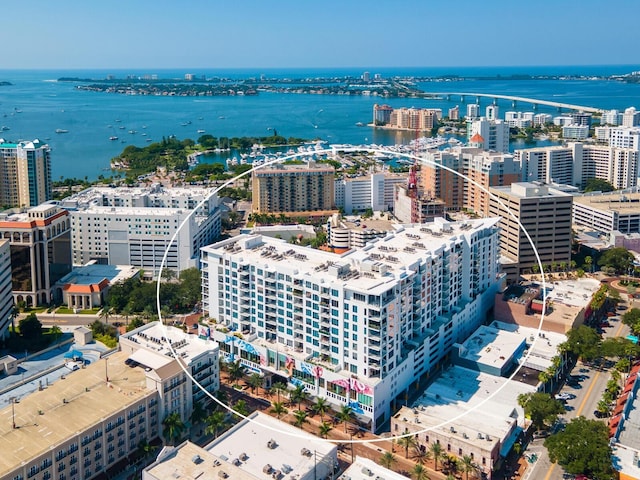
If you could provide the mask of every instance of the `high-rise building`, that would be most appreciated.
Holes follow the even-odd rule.
[[[396,174],[385,172],[379,172],[368,175],[352,178],[344,177],[335,181],[335,206],[338,208],[343,208],[345,212],[350,214],[356,210],[361,212],[370,208],[374,211],[382,211],[393,210],[395,195],[395,185],[403,185],[407,183],[407,174]]]
[[[499,116],[499,109],[498,105],[492,104],[493,105],[488,105],[485,110],[485,115],[487,119],[488,120],[492,121],[494,120],[498,120]]]
[[[52,193],[50,155],[50,149],[48,145],[42,143],[38,140],[10,143],[0,139],[0,201],[3,207],[33,207],[51,199]]]
[[[385,105],[374,104],[373,111],[373,124],[379,126],[388,124],[390,122],[391,114],[394,109],[390,106],[385,104]]]
[[[560,191],[539,183],[524,182],[511,184],[507,187],[492,187],[490,190],[493,195],[489,201],[489,216],[500,217],[500,247],[502,255],[510,260],[502,265],[504,271],[512,281],[516,281],[520,274],[530,272],[536,269],[538,264],[534,249],[536,249],[543,267],[562,263],[569,264],[571,260],[571,233],[572,195]],[[518,221],[523,225],[521,230]],[[528,234],[533,245],[529,241]]]
[[[580,111],[581,112],[575,112],[571,113],[572,124],[590,127],[592,122],[592,114],[588,112],[584,112]]]
[[[288,165],[278,164],[252,171],[252,212],[257,213],[271,213],[286,214],[290,213],[303,214],[309,212],[327,212],[335,209],[334,184],[335,169],[329,165],[309,163],[302,165]]]
[[[617,126],[622,123],[623,115],[616,109],[607,111],[602,114],[600,124],[604,126],[604,125]]]
[[[567,139],[582,140],[588,138],[589,132],[589,126],[585,125],[573,124],[565,125],[562,128],[562,136]]]
[[[609,132],[609,144],[611,147],[624,148],[629,148],[635,150],[640,150],[640,128],[624,127],[619,127],[617,128],[611,128]]]
[[[92,260],[105,264],[130,265],[142,268],[146,274],[156,279],[166,251],[165,268],[178,272],[198,265],[200,248],[213,242],[220,235],[220,210],[217,196],[212,196],[209,189],[165,188],[158,184],[150,187],[134,188],[91,188],[65,199],[61,205],[71,213],[73,264],[83,265]]]
[[[55,283],[71,271],[71,233],[69,213],[55,204],[44,203],[20,213],[8,212],[0,213],[0,235],[10,241],[11,259],[11,276],[13,296],[16,304],[24,302],[25,306],[48,305],[51,301],[62,300],[62,292],[54,289]]]
[[[438,125],[438,121],[442,119],[442,113],[441,109],[407,108],[401,108],[399,109],[394,109],[390,114],[388,126],[392,128],[414,130],[430,130]]]
[[[460,110],[458,105],[456,105],[456,106],[449,109],[448,114],[449,120],[456,121],[460,120]]]
[[[0,340],[8,336],[12,318],[12,313],[14,304],[11,292],[12,287],[11,274],[11,256],[10,243],[9,239],[0,239]]]
[[[481,115],[479,114],[480,110],[480,105],[478,104],[469,104],[467,105],[466,114],[466,119],[469,120],[474,120],[476,119]]]
[[[438,218],[431,224],[395,227],[396,231],[342,255],[290,244],[283,240],[256,235],[240,235],[204,248],[202,252],[203,310],[214,321],[211,334],[220,344],[221,355],[228,361],[238,360],[252,371],[273,375],[274,379],[306,387],[315,396],[322,396],[335,405],[349,405],[375,431],[388,420],[395,401],[404,402],[411,385],[427,377],[456,343],[466,338],[484,320],[500,281],[498,270],[498,218],[453,223]]]
[[[509,125],[505,122],[501,120],[490,120],[484,117],[480,118],[467,123],[467,135],[469,142],[477,134],[482,138],[482,142],[476,142],[478,147],[487,150],[491,150],[499,152],[509,152]]]
[[[634,107],[630,107],[624,110],[622,117],[622,126],[631,128],[640,124],[640,113]]]

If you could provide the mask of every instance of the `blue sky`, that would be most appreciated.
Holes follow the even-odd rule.
[[[234,0],[102,0],[4,0],[0,42],[3,51],[2,68],[232,68],[247,67],[278,68],[303,67],[448,66],[640,64],[640,31],[636,24],[640,15],[640,0],[617,0],[613,2],[598,0],[367,0]]]

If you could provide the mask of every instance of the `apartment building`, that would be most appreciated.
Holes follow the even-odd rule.
[[[618,231],[624,234],[628,234],[640,232],[640,193],[625,193],[589,194],[574,197],[572,215],[572,219],[575,225],[607,234],[614,231]]]
[[[117,265],[130,265],[141,268],[149,278],[157,278],[166,251],[165,268],[178,272],[198,265],[200,248],[213,242],[220,234],[220,210],[217,196],[213,196],[209,189],[166,188],[158,184],[150,187],[132,188],[123,187],[113,188],[91,188],[65,199],[61,204],[71,214],[73,264],[82,265],[92,260],[102,263]]]
[[[318,211],[329,211],[335,209],[335,197],[334,193],[335,185],[335,169],[330,165],[309,163],[303,165],[289,164],[279,164],[252,171],[252,212],[257,213],[278,213],[285,214],[294,212],[298,213]]]
[[[16,304],[23,302],[26,306],[47,305],[53,300],[61,300],[61,292],[53,288],[56,282],[72,270],[70,241],[71,235],[69,213],[53,203],[45,203],[21,212],[11,211],[0,213],[0,235],[10,243],[11,257],[11,277],[13,297]]]
[[[496,119],[489,119],[485,117],[481,117],[467,123],[467,136],[469,142],[476,143],[478,148],[500,152],[509,153],[509,124],[503,121]],[[475,142],[471,140],[477,135]],[[482,140],[477,141],[478,137]]]
[[[609,144],[611,147],[622,148],[627,148],[635,150],[640,150],[640,128],[622,126],[624,127],[611,128],[609,131]]]
[[[395,197],[395,187],[398,185],[406,185],[408,176],[405,172],[397,174],[386,172],[379,172],[364,176],[360,176],[353,178],[345,177],[335,180],[335,206],[338,208],[343,208],[344,212],[350,214],[356,211],[362,212],[370,208],[374,211],[384,211],[393,210]]]
[[[572,195],[539,183],[523,182],[511,184],[507,187],[492,187],[490,190],[493,195],[489,201],[489,216],[500,217],[500,251],[509,261],[503,263],[503,269],[508,275],[510,280],[516,280],[520,274],[528,272],[538,263],[534,248],[537,252],[543,266],[571,262],[571,225]],[[533,244],[529,243],[529,236]]]
[[[498,218],[454,223],[438,219],[427,225],[399,226],[385,237],[340,255],[290,244],[282,240],[255,235],[241,235],[202,249],[203,308],[206,315],[215,321],[209,334],[220,343],[221,355],[228,361],[238,360],[251,371],[272,375],[278,380],[305,387],[315,396],[325,397],[336,407],[347,404],[375,431],[388,419],[393,405],[404,398],[418,382],[432,372],[454,344],[467,337],[484,319],[500,280],[498,269]]]
[[[51,150],[48,145],[37,140],[12,143],[0,139],[0,204],[5,207],[33,207],[51,199],[52,192],[50,154]]]
[[[0,239],[0,327],[0,340],[9,336],[9,329],[12,319],[12,313],[14,304],[13,297],[11,293],[12,284],[11,277],[11,258],[10,241],[7,239]]]
[[[373,125],[387,125],[390,121],[392,111],[393,113],[393,108],[390,106],[385,104],[385,105],[374,104],[373,109]]]

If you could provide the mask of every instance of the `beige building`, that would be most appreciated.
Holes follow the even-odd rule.
[[[565,263],[569,264],[571,260],[571,227],[572,195],[539,183],[520,182],[507,187],[494,187],[490,189],[492,194],[489,205],[489,216],[500,217],[500,243],[501,253],[509,262],[503,262],[503,269],[508,275],[510,280],[516,280],[520,274],[530,272],[538,262],[534,251],[537,251],[543,266]],[[518,221],[522,224],[522,230]]]
[[[0,204],[9,207],[33,207],[51,199],[52,192],[51,177],[50,152],[49,146],[37,140],[12,143],[0,139]]]
[[[332,166],[312,163],[301,165],[296,164],[290,165],[280,164],[255,170],[252,174],[252,212],[257,213],[274,213],[328,211],[334,209],[334,180],[335,170]]]

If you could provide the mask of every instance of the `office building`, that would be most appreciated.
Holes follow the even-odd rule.
[[[623,193],[589,194],[574,197],[572,214],[574,225],[580,226],[603,233],[617,231],[623,234],[630,234],[640,232],[640,193]]]
[[[61,300],[61,292],[55,290],[54,285],[58,280],[71,271],[71,234],[69,213],[55,204],[44,203],[19,214],[11,211],[0,213],[0,236],[10,241],[11,257],[11,269],[12,290],[15,303],[31,307],[38,305],[47,305],[51,302]]]
[[[11,259],[10,240],[6,239],[0,239],[0,341],[4,338],[8,337],[12,319],[12,315],[14,304],[13,297],[11,293],[12,284],[11,273]]]
[[[501,120],[490,120],[484,117],[480,118],[467,123],[467,135],[469,142],[474,142],[474,136],[477,136],[475,142],[477,148],[507,153],[509,152],[509,125]]]
[[[335,170],[331,165],[310,163],[302,165],[287,165],[279,164],[252,171],[252,212],[257,213],[295,214],[299,216],[309,212],[327,212],[335,209],[334,185]]]
[[[407,183],[407,174],[396,174],[385,172],[379,172],[368,175],[351,178],[346,176],[335,180],[335,208],[343,208],[345,213],[350,214],[355,211],[363,212],[369,208],[375,211],[386,211],[393,210],[395,197],[394,194],[396,185],[403,185]]]
[[[416,382],[430,374],[455,343],[467,337],[485,318],[500,280],[498,272],[498,218],[454,223],[439,219],[427,225],[396,226],[394,232],[365,246],[339,255],[257,235],[241,235],[202,249],[203,308],[206,315],[215,320],[210,333],[220,344],[221,355],[229,362],[237,359],[251,371],[271,375],[279,381],[305,386],[315,396],[324,397],[337,408],[347,403],[374,432],[389,419],[392,405],[402,400]]]
[[[209,189],[167,188],[157,184],[149,187],[90,188],[66,199],[60,204],[71,213],[73,264],[83,265],[93,260],[109,265],[131,265],[143,269],[147,278],[157,278],[166,251],[165,268],[178,272],[198,265],[200,247],[208,245],[220,235],[220,210],[217,196],[212,196]]]
[[[2,206],[26,208],[38,205],[51,199],[52,193],[50,155],[51,150],[48,145],[37,140],[12,143],[0,139],[0,201]]]
[[[511,184],[507,187],[492,187],[490,190],[493,195],[489,201],[489,216],[500,217],[500,247],[502,255],[509,261],[503,261],[503,269],[509,276],[510,280],[517,280],[520,274],[530,272],[533,266],[538,264],[536,250],[543,266],[564,263],[569,264],[571,260],[571,225],[572,195],[539,183],[523,182]]]

